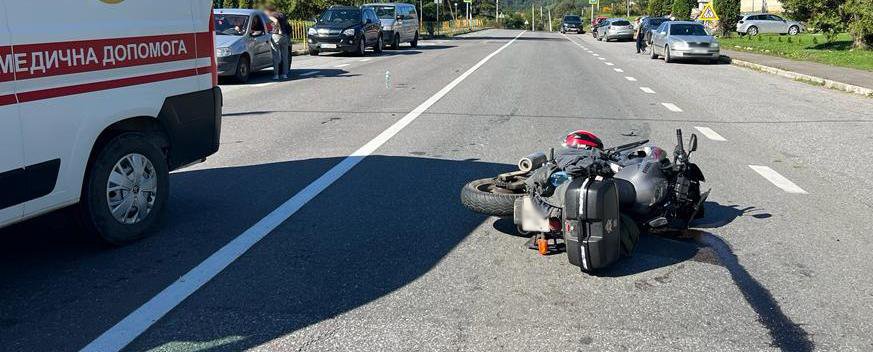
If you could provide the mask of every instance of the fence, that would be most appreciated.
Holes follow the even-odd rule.
[[[315,24],[310,21],[293,20],[289,22],[291,22],[292,34],[291,33],[292,42],[302,42],[305,49],[308,48],[307,39],[307,33],[309,28]]]
[[[464,19],[458,19],[456,20],[451,20],[440,22],[439,25],[435,22],[423,22],[421,33],[431,35],[429,36],[440,35],[450,35],[467,32],[471,27],[475,30],[484,28],[490,25],[490,21],[479,19],[474,19],[471,21]]]

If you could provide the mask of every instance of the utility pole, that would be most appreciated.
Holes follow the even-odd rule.
[[[535,31],[535,19],[534,21],[535,15],[535,8],[533,3],[531,6],[532,15],[531,16],[531,26],[532,26],[531,30],[532,32]]]
[[[551,9],[548,9],[549,28],[549,32],[552,32],[553,30],[552,22]]]
[[[441,25],[441,21],[439,15],[439,10],[442,5],[442,0],[437,0],[439,1],[436,7],[436,14],[437,29],[436,31],[438,37],[440,35]]]
[[[495,20],[495,23],[499,26],[500,17],[499,16],[499,0],[496,0]]]
[[[631,1],[631,0],[627,0],[627,16],[629,19],[630,15]]]
[[[544,16],[543,11],[543,7],[541,4],[540,10],[541,24],[542,22],[543,26],[545,26],[545,22],[543,18]]]

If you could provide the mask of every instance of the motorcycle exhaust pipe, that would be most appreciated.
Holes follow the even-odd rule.
[[[518,162],[518,166],[519,170],[525,172],[529,172],[540,167],[547,162],[547,158],[545,154],[541,152],[537,152],[529,155],[523,158]]]

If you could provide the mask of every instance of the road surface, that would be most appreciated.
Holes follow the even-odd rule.
[[[150,238],[119,248],[107,247],[80,234],[61,211],[0,231],[0,351],[75,351],[87,346],[126,346],[126,350],[188,351],[285,350],[334,351],[443,350],[872,350],[873,342],[873,287],[870,232],[873,227],[873,180],[867,164],[873,151],[873,101],[728,65],[670,64],[633,53],[633,43],[597,42],[587,35],[491,30],[364,58],[336,55],[294,58],[292,81],[273,83],[270,72],[259,73],[249,85],[224,85],[225,104],[221,151],[206,162],[173,173],[168,217]],[[528,249],[509,221],[474,214],[460,206],[458,195],[463,183],[511,169],[520,156],[558,146],[565,134],[578,128],[594,131],[610,146],[646,138],[672,149],[676,127],[700,135],[700,148],[692,157],[701,165],[712,191],[698,237],[684,239],[643,236],[634,255],[598,276],[584,275],[561,255],[543,257]],[[155,317],[149,307],[163,307],[169,313]]]

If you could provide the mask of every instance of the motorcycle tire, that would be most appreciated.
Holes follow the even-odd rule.
[[[460,196],[461,202],[464,206],[472,211],[482,214],[492,216],[513,216],[515,200],[520,198],[526,194],[521,191],[505,189],[498,186],[496,180],[491,178],[472,181],[462,188]]]

